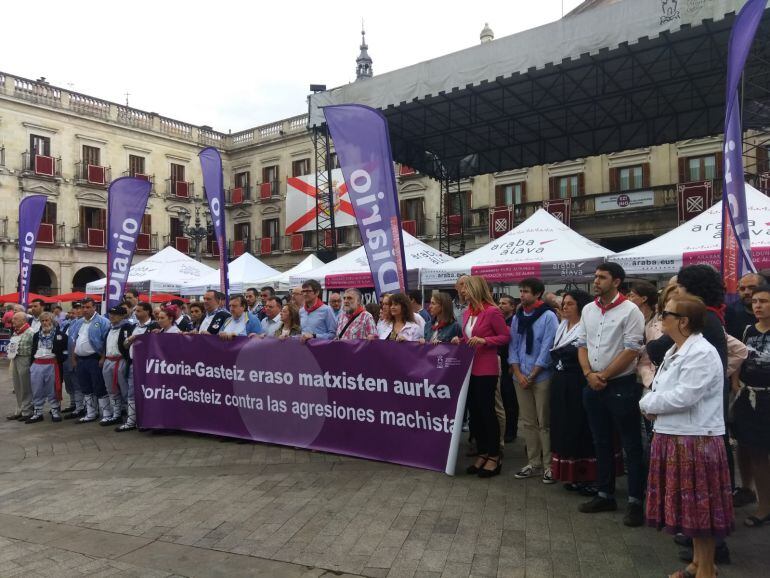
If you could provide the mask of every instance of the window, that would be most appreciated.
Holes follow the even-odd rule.
[[[424,210],[424,198],[420,197],[421,198],[405,199],[401,201],[401,213],[402,225],[404,221],[411,221],[415,223],[413,234],[419,236],[424,234],[425,217]]]
[[[180,182],[185,182],[185,166],[173,163],[170,163],[170,178],[173,183]]]
[[[512,205],[517,206],[526,203],[526,183],[524,182],[511,183],[513,184],[497,185],[495,188],[495,202],[496,206],[508,206]]]
[[[101,166],[100,159],[100,150],[99,148],[86,145],[82,145],[82,158],[83,166],[86,167],[89,165],[97,166]]]
[[[44,209],[42,220],[41,222],[49,224],[56,225],[57,209],[56,203],[51,202],[47,202]]]
[[[45,206],[38,232],[38,243],[51,244],[56,241],[56,204],[48,201]]]
[[[263,183],[271,182],[270,183],[275,182],[279,180],[279,169],[278,165],[271,165],[263,168]]]
[[[137,175],[137,174],[144,175],[146,174],[145,167],[145,158],[137,155],[129,155],[128,163],[129,165],[129,176],[133,177]]]
[[[297,160],[292,162],[292,176],[296,177],[310,174],[311,171],[310,166],[310,159],[308,158]]]
[[[340,168],[339,160],[336,152],[331,152],[329,155],[329,167],[327,168],[333,169]]]
[[[30,137],[30,151],[33,156],[51,156],[50,138],[32,134]]]
[[[685,157],[679,159],[679,182],[694,182],[710,180],[721,180],[722,176],[722,153],[713,153],[713,154],[694,157]]]
[[[240,172],[235,174],[234,179],[234,184],[235,188],[242,188],[245,190],[249,188],[250,180],[250,171]]]
[[[170,217],[170,238],[172,245],[177,237],[184,237],[184,227],[183,223],[181,219],[177,217]]]
[[[262,238],[271,238],[271,250],[277,250],[279,243],[280,232],[279,219],[275,218],[276,219],[267,219],[262,221]]]
[[[579,196],[584,194],[584,176],[581,172],[581,174],[556,177],[551,177],[549,183],[549,191],[551,199],[565,199]]]
[[[467,228],[471,226],[471,205],[472,200],[471,191],[452,192],[447,198],[447,208],[446,213],[448,216],[455,215],[463,215],[463,227]]]
[[[152,231],[151,218],[151,214],[144,214],[142,221],[140,234],[144,234],[151,235]]]
[[[234,234],[233,239],[236,241],[248,241],[250,237],[250,223],[239,223],[234,225]]]
[[[90,207],[80,207],[80,242],[96,246],[104,246],[104,232],[106,228],[106,209]]]
[[[624,167],[611,167],[609,170],[610,189],[612,192],[623,191],[629,191],[639,189],[650,186],[650,178],[649,176],[650,166],[648,162],[643,164]]]

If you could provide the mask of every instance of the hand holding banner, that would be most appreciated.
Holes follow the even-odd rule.
[[[752,261],[747,211],[746,207],[744,175],[742,158],[743,150],[742,131],[738,90],[745,63],[758,26],[766,7],[766,0],[749,0],[736,16],[729,42],[726,96],[726,113],[724,143],[724,176],[722,230],[722,244],[721,267],[728,298],[736,299],[739,279],[747,273],[756,271]]]
[[[206,197],[208,201],[210,214],[213,224],[219,251],[220,290],[227,297],[229,293],[228,268],[226,241],[226,229],[224,209],[224,196],[222,162],[219,151],[213,147],[206,147],[199,153]]]
[[[107,309],[119,304],[123,296],[142,223],[152,185],[149,181],[132,177],[121,177],[111,182],[108,191],[108,203],[107,218],[108,222],[107,253],[106,303]]]
[[[28,304],[29,286],[38,232],[48,198],[44,195],[33,195],[23,199],[19,206],[19,265],[20,269],[19,286],[19,301],[25,308]]]
[[[367,256],[377,296],[387,292],[406,292],[406,265],[392,156],[386,120],[377,110],[361,105],[324,106],[324,112],[340,163]]]

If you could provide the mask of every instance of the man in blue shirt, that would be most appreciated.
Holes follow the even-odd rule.
[[[324,304],[320,298],[321,292],[321,287],[318,281],[311,279],[302,284],[302,294],[305,301],[304,306],[300,311],[300,320],[302,332],[302,341],[312,338],[333,339],[335,335],[337,323],[332,310],[328,305]]]
[[[247,301],[243,295],[231,295],[229,301],[231,316],[224,323],[219,333],[220,338],[227,340],[237,336],[248,336],[263,334],[263,329],[256,315],[250,313],[247,308]]]
[[[541,280],[527,277],[520,282],[521,305],[511,322],[511,338],[508,361],[511,366],[519,409],[519,416],[527,450],[528,464],[514,475],[518,479],[527,478],[543,470],[543,483],[550,484],[555,482],[551,473],[550,428],[550,351],[553,345],[558,325],[558,319],[550,307],[541,300],[545,287]]]

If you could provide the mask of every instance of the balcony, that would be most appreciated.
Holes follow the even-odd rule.
[[[183,181],[177,181],[170,179],[166,179],[166,198],[189,201],[194,195],[194,183]]]
[[[262,183],[258,186],[259,194],[259,201],[272,201],[280,199],[280,181],[268,181]]]
[[[251,203],[251,186],[243,186],[241,187],[235,187],[226,191],[226,205],[231,206],[236,206]]]
[[[104,250],[105,248],[106,233],[104,229],[99,229],[87,227],[82,227],[79,225],[73,226],[73,244],[79,248],[100,250]]]
[[[155,176],[153,175],[138,173],[131,174],[131,173],[128,169],[122,173],[122,176],[127,177],[132,177],[141,179],[147,181],[151,183],[151,187],[150,194],[155,194]]]
[[[102,166],[89,164],[82,161],[75,165],[76,184],[82,186],[87,186],[101,188],[106,188],[111,180],[111,167]]]
[[[234,259],[242,255],[247,252],[251,252],[251,239],[242,239],[240,240],[233,240],[229,241],[229,251],[230,259]]]
[[[66,232],[66,224],[46,223],[44,222],[40,224],[38,231],[37,242],[38,246],[54,246],[65,242]]]
[[[276,236],[274,237],[262,237],[257,239],[259,246],[259,254],[264,256],[265,255],[269,255],[275,252],[280,252],[280,237]]]
[[[156,253],[159,249],[158,233],[140,233],[137,238],[136,253]]]
[[[22,176],[32,176],[45,179],[50,179],[61,178],[61,157],[57,158],[50,156],[32,154],[25,151],[22,155]]]
[[[166,248],[170,246],[185,254],[189,254],[194,248],[194,244],[190,238],[182,236],[165,235],[163,238],[163,244]]]

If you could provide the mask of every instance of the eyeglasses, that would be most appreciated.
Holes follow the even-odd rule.
[[[311,289],[302,289],[301,292],[304,293],[313,293],[313,290]]]
[[[661,314],[661,319],[665,319],[670,316],[676,317],[677,319],[686,318],[686,315],[679,314],[675,312],[664,310]]]

